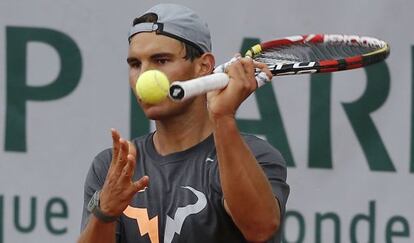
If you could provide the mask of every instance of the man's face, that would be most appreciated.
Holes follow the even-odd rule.
[[[165,73],[170,81],[171,82],[179,80],[187,80],[195,77],[195,66],[193,62],[184,59],[186,52],[184,45],[180,42],[172,38],[162,35],[157,35],[154,33],[144,33],[146,32],[137,34],[131,38],[129,48],[127,61],[129,65],[129,82],[140,105],[144,111],[148,118],[156,120],[176,114],[178,112],[183,112],[184,104],[175,103],[168,99],[156,105],[151,105],[143,103],[136,94],[135,87],[137,78],[145,71],[155,69],[159,70]]]

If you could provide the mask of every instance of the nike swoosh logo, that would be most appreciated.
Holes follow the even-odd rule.
[[[148,187],[146,187],[138,191],[138,193],[145,192]]]
[[[180,234],[183,224],[186,218],[192,214],[196,214],[202,211],[206,207],[207,203],[206,196],[202,193],[189,186],[184,187],[194,193],[197,197],[197,201],[195,204],[191,204],[184,207],[178,207],[174,216],[174,218],[172,218],[167,215],[166,225],[164,239],[164,243],[171,243],[173,239],[175,233]]]

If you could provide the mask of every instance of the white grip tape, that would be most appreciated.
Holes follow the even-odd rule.
[[[255,77],[257,82],[258,88],[261,87],[267,83],[271,81],[265,72],[261,71],[259,70],[261,69],[256,69],[256,77]],[[220,65],[215,68],[214,73],[223,73],[227,71],[227,69],[232,63],[241,58],[242,57],[233,57],[231,60],[225,63]],[[251,58],[250,56],[246,56],[246,58]]]
[[[170,98],[177,101],[186,99],[214,90],[222,89],[228,85],[229,79],[228,75],[224,73],[215,73],[213,74],[186,81],[177,81],[173,82],[170,86]]]
[[[226,73],[227,71],[227,69],[231,64],[241,58],[239,57],[233,57],[231,60],[225,63],[218,66],[214,69],[214,73]]]
[[[177,81],[173,82],[170,86],[169,94],[171,99],[176,101],[180,101],[214,90],[222,89],[226,87],[229,81],[229,77],[226,73],[228,66],[240,58],[241,57],[233,57],[230,61],[220,65],[216,67],[213,74],[186,81]],[[260,87],[267,83],[271,81],[264,71],[256,70],[259,71],[255,78],[257,82],[258,87]]]
[[[259,88],[266,84],[267,83],[269,83],[271,81],[265,72],[261,71],[261,72],[257,74],[255,78],[256,78],[257,84],[258,86],[257,87]]]

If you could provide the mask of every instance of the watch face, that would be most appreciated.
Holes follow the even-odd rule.
[[[91,199],[90,200],[87,207],[88,211],[92,212],[92,211],[98,204],[97,205],[98,199],[98,194],[97,194],[98,192],[99,191],[95,192]]]

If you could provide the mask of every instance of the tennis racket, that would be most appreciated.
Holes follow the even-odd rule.
[[[293,36],[269,41],[255,45],[248,50],[245,55],[253,58],[253,60],[267,64],[273,76],[304,74],[315,73],[333,72],[358,68],[373,64],[385,60],[391,51],[389,45],[385,42],[376,38],[351,35],[327,34],[311,34],[305,35]],[[214,74],[186,81],[175,81],[170,86],[169,95],[172,100],[180,101],[213,90],[225,88],[229,81],[229,76],[225,73],[227,68],[234,60],[234,59],[215,68]],[[270,81],[264,73],[256,69],[256,79],[259,87]]]

